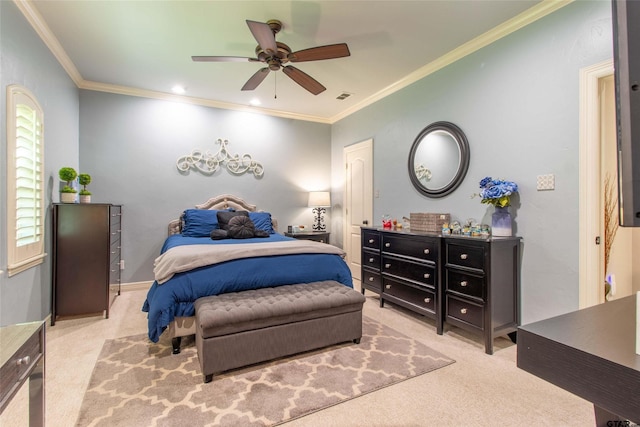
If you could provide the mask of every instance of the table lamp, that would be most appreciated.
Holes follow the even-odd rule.
[[[314,223],[312,227],[313,231],[326,231],[326,226],[324,223],[324,215],[326,212],[326,208],[331,206],[330,199],[330,192],[317,191],[319,192],[309,192],[308,206],[313,208],[312,212],[314,213]]]

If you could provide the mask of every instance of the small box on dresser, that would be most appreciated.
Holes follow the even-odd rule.
[[[483,334],[486,354],[493,354],[493,339],[499,336],[508,335],[515,343],[515,335],[519,322],[519,255],[520,237],[501,237],[484,239],[472,237],[451,236],[443,238],[444,262],[445,316],[445,322],[472,332]]]

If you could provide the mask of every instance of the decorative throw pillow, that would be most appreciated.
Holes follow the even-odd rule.
[[[217,214],[220,210],[191,209],[188,209],[183,212],[182,219],[183,223],[182,232],[183,236],[188,237],[209,237],[211,231],[218,228],[218,223]]]
[[[228,233],[226,230],[219,229],[215,229],[211,231],[210,236],[212,240],[218,240],[225,239],[229,238]]]
[[[219,229],[228,230],[229,222],[233,217],[238,216],[243,216],[248,218],[250,214],[246,211],[240,211],[230,212],[218,211],[217,215],[218,225]]]
[[[229,237],[236,239],[243,239],[250,238],[254,237],[255,227],[253,223],[249,217],[240,215],[234,217],[229,220],[227,234],[228,232]]]
[[[258,229],[256,229],[254,233],[254,237],[256,237],[265,238],[270,236],[270,233],[266,231]]]
[[[270,234],[274,234],[276,232],[273,228],[271,214],[268,212],[249,212],[249,217],[254,223],[256,230],[263,230]]]

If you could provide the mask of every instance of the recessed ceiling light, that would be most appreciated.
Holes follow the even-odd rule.
[[[254,106],[258,106],[261,105],[261,101],[259,99],[255,98],[251,100],[250,99],[250,104]]]
[[[172,89],[172,92],[178,94],[183,94],[187,91],[186,90],[183,86],[179,85],[174,85]]]

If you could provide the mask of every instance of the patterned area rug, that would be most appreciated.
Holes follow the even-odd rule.
[[[77,426],[270,426],[282,423],[451,364],[453,360],[406,336],[367,317],[363,317],[363,336],[360,344],[346,343],[216,375],[213,382],[204,384],[193,340],[183,341],[183,348],[180,354],[172,355],[170,341],[165,337],[156,344],[150,343],[144,334],[105,341],[82,404]]]

